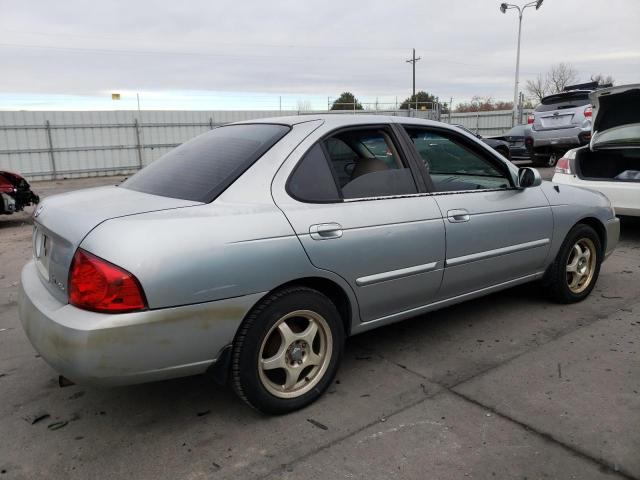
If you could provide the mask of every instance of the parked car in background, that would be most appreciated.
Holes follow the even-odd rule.
[[[528,121],[531,125],[531,141],[526,143],[531,153],[534,164],[539,166],[553,167],[566,151],[572,148],[588,144],[591,134],[592,107],[589,98],[590,93],[598,88],[598,81],[564,87],[563,92],[544,97],[541,102],[530,116]]]
[[[25,207],[39,202],[39,197],[31,189],[30,185],[22,176],[16,173],[5,171],[0,171],[0,214],[12,214],[16,212],[22,211]]]
[[[479,139],[486,144],[497,151],[507,159],[511,159],[510,155],[510,151],[509,144],[507,141],[490,137],[486,138],[479,134],[473,132],[467,128],[462,125],[458,124],[453,124],[453,126],[457,127],[474,136]]]
[[[502,135],[487,138],[486,140],[497,140],[507,142],[510,154],[510,160],[531,160],[531,154],[525,144],[525,135],[527,130],[531,130],[530,125],[516,125]]]
[[[45,199],[34,214],[33,257],[22,270],[19,315],[27,336],[44,359],[73,382],[101,385],[129,384],[209,372],[221,381],[228,379],[239,396],[255,408],[271,413],[291,412],[316,400],[331,384],[341,360],[345,337],[530,281],[542,280],[547,292],[561,303],[581,302],[595,287],[601,262],[615,249],[620,226],[605,195],[567,186],[558,191],[533,168],[519,168],[472,135],[442,123],[407,117],[355,115],[309,115],[242,122],[213,129],[179,146],[119,185],[73,192]]]
[[[604,193],[609,198],[618,215],[640,216],[640,84],[614,87],[596,91],[589,96],[593,106],[594,118],[590,146],[569,150],[558,162],[553,179],[555,183],[585,187]]]

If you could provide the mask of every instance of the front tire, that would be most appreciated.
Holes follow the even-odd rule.
[[[599,273],[602,260],[602,248],[600,239],[593,228],[585,224],[578,224],[571,229],[564,241],[557,256],[548,273],[548,283],[547,288],[552,298],[561,303],[573,303],[581,301],[589,295],[595,286]]]
[[[290,287],[267,296],[248,315],[241,326],[234,342],[232,353],[232,384],[236,393],[249,405],[265,413],[282,414],[302,408],[318,399],[328,387],[335,376],[343,353],[344,330],[341,318],[334,304],[320,292],[306,287]]]

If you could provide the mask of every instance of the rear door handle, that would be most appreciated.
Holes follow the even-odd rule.
[[[470,219],[470,215],[468,211],[464,209],[456,209],[447,211],[447,217],[449,222],[453,223],[457,223],[468,222]]]
[[[337,223],[325,223],[323,224],[319,224],[313,225],[309,227],[309,232],[312,239],[317,240],[325,240],[329,239],[340,238],[343,233],[342,226]]]

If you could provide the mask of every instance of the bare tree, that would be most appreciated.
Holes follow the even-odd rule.
[[[576,82],[578,78],[577,72],[570,63],[560,63],[552,66],[550,70],[547,74],[548,92],[552,94],[562,92],[566,86]]]
[[[535,80],[527,80],[526,83],[525,89],[527,92],[528,96],[538,102],[540,102],[544,96],[546,96],[548,89],[548,82],[543,78],[542,74],[538,74]]]
[[[610,75],[606,75],[606,76],[600,73],[596,74],[591,75],[591,81],[597,81],[599,85],[611,84],[611,85],[615,84],[615,79]]]

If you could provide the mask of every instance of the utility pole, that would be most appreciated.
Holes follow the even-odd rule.
[[[417,98],[415,97],[416,93],[415,88],[415,82],[416,84],[415,77],[416,79],[415,72],[416,62],[420,60],[421,56],[416,58],[415,53],[415,48],[413,48],[412,51],[412,58],[408,60],[406,60],[406,63],[411,63],[412,65],[413,82],[412,91],[412,97],[415,103],[416,111],[417,109]]]

